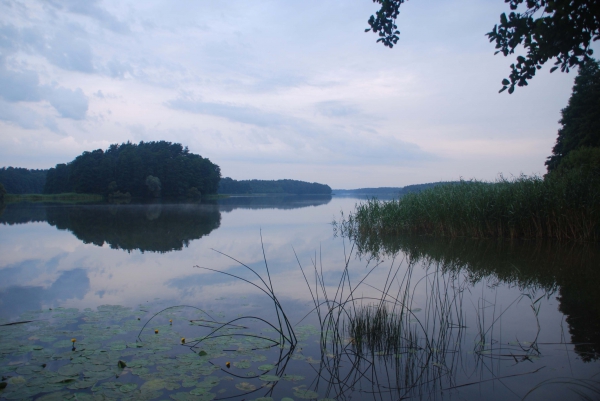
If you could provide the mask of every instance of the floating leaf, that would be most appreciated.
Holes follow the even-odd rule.
[[[79,364],[68,364],[63,366],[58,369],[58,373],[63,376],[78,376],[82,370],[82,366]]]
[[[123,393],[131,392],[137,388],[137,384],[133,383],[129,383],[125,384],[122,384],[124,385],[120,386],[119,390]]]
[[[287,381],[297,382],[305,379],[305,377],[300,375],[292,375],[286,374],[281,378]]]
[[[262,371],[269,371],[275,368],[275,365],[269,364],[265,364],[258,367],[258,369]]]
[[[165,388],[165,381],[161,379],[156,379],[154,380],[150,380],[143,384],[142,383],[142,387],[140,387],[140,391],[151,391],[160,390],[164,388]]]
[[[247,392],[256,390],[256,386],[250,383],[246,382],[242,382],[235,385],[236,388],[242,391],[246,391]]]
[[[250,368],[251,365],[249,361],[245,360],[241,360],[241,361],[234,362],[233,365],[237,368],[241,369],[245,369]]]
[[[268,358],[264,355],[260,354],[256,354],[250,358],[251,361],[256,362],[261,362],[266,360]]]
[[[299,398],[304,399],[317,399],[319,394],[314,391],[303,388],[302,387],[295,388],[294,395]]]
[[[262,375],[258,377],[260,380],[270,382],[278,381],[280,378],[279,376],[273,375]]]
[[[74,395],[67,391],[59,391],[61,392],[56,392],[51,394],[45,395],[39,398],[37,398],[37,400],[44,401],[60,401],[74,398]]]

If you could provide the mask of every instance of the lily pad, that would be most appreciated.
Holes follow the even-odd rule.
[[[317,399],[319,394],[314,391],[302,387],[295,388],[294,395],[299,398],[304,399]]]
[[[126,383],[128,384],[124,384],[118,389],[123,393],[127,393],[132,391],[136,389],[137,388],[137,384],[133,383]]]
[[[256,386],[250,383],[246,382],[242,382],[235,385],[236,388],[242,391],[246,391],[247,392],[256,390]]]
[[[165,381],[161,379],[154,379],[156,380],[151,380],[146,382],[142,385],[140,389],[142,392],[159,390],[165,388]]]
[[[262,375],[258,377],[260,380],[270,382],[278,381],[280,378],[279,376],[273,375]]]
[[[234,362],[233,365],[237,368],[241,369],[245,369],[250,368],[251,364],[249,361],[245,360],[241,360],[241,361]]]
[[[275,368],[275,365],[271,364],[265,364],[258,367],[258,369],[262,371],[269,371]]]

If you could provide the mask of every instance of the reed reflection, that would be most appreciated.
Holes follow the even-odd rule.
[[[575,350],[581,359],[585,361],[597,360],[600,355],[600,272],[597,267],[600,266],[600,250],[596,243],[561,243],[546,241],[517,241],[479,240],[460,238],[451,239],[416,236],[394,236],[378,238],[373,236],[353,235],[359,256],[369,259],[378,259],[401,253],[407,256],[410,261],[423,263],[427,266],[438,266],[445,272],[457,273],[462,272],[466,274],[470,283],[475,284],[485,279],[529,291],[541,290],[547,294],[556,294],[560,303],[559,310],[564,314]]]

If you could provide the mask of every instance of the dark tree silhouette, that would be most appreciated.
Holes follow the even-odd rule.
[[[551,155],[545,163],[549,172],[556,170],[563,160],[573,151],[584,148],[600,148],[600,67],[597,61],[590,60],[581,66],[573,88],[573,92],[569,100],[567,107],[562,110],[562,117],[559,122],[563,126],[559,129],[557,140]]]
[[[163,141],[149,142],[114,144],[105,151],[100,149],[90,152],[85,152],[67,164],[60,164],[48,171],[44,193],[60,193],[71,192],[109,195],[117,193],[129,193],[135,197],[153,197],[159,195],[172,198],[185,197],[190,193],[213,194],[217,192],[220,176],[220,168],[208,159],[192,153],[180,144]]]

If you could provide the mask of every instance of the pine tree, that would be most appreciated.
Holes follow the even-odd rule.
[[[580,67],[578,76],[576,77],[572,95],[569,100],[567,107],[562,110],[562,117],[559,122],[562,126],[558,132],[558,137],[551,156],[547,158],[546,165],[549,173],[555,170],[561,162],[570,152],[583,148],[593,148],[600,147],[600,66],[595,60],[591,60]]]

